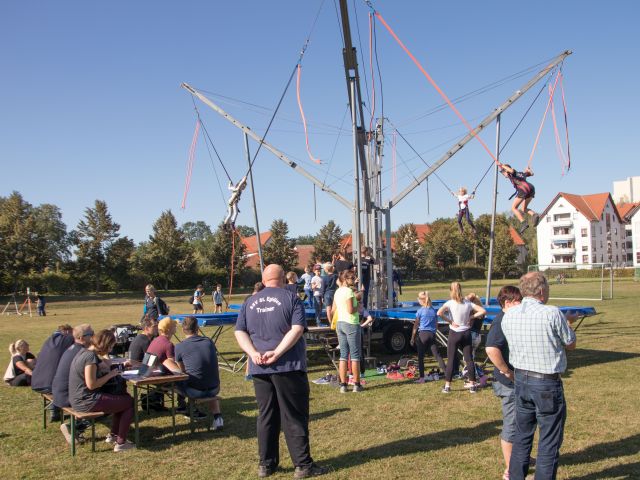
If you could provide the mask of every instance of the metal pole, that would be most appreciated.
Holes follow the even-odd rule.
[[[494,185],[493,204],[491,221],[490,240],[489,257],[487,279],[487,283],[485,299],[485,305],[489,306],[493,266],[493,254],[495,239],[495,224],[497,204],[498,175],[499,171],[498,163],[496,162],[495,166]],[[496,145],[495,149],[496,153],[496,158],[499,162],[500,144],[500,124],[501,116],[499,113],[496,119]]]
[[[254,216],[256,234],[258,251],[260,266],[261,274],[264,270],[264,266],[262,250],[260,231],[259,227],[255,194],[253,178],[253,174],[251,164],[251,158],[249,148],[248,136],[246,132],[243,132],[244,139],[245,145],[245,150],[249,167],[249,175],[250,185],[252,196]]]
[[[385,229],[386,243],[385,247],[386,251],[386,271],[387,293],[387,308],[393,308],[393,268],[392,259],[391,236],[391,211],[392,205],[390,201],[384,212],[385,214]]]
[[[358,137],[356,112],[355,91],[355,78],[350,78],[350,92],[352,100],[351,105],[353,140],[354,168],[354,211],[352,235],[352,253],[355,257],[357,268],[357,278],[360,279],[362,275],[361,250],[360,246],[361,240],[360,205],[360,175],[358,149]],[[365,177],[364,181],[368,181]]]

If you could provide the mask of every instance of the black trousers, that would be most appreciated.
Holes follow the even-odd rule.
[[[294,467],[307,467],[314,463],[310,454],[309,437],[309,385],[306,372],[298,371],[275,374],[261,374],[253,375],[254,388],[259,412],[257,422],[257,430],[260,465],[272,468],[278,467],[279,461],[279,437],[281,428],[284,432],[286,442]]]
[[[419,331],[416,340],[416,344],[418,355],[419,376],[420,378],[424,377],[424,359],[427,352],[430,351],[438,363],[439,367],[444,371],[447,369],[442,358],[438,351],[438,349],[435,338],[435,333],[428,331]]]
[[[464,360],[468,366],[470,381],[476,382],[475,369],[472,356],[472,347],[471,330],[467,330],[462,332],[457,332],[450,330],[448,339],[447,350],[447,366],[445,375],[445,379],[447,382],[451,382],[453,375],[455,360],[457,353],[456,351],[458,347],[462,348]]]

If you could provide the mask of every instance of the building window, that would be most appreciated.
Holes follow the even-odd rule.
[[[579,214],[578,212],[574,212],[573,215],[573,219],[575,220],[579,218]]]
[[[588,251],[588,245],[584,245],[583,244],[582,249],[583,252]]]
[[[636,253],[636,263],[640,263],[640,251],[639,251],[637,252]]]
[[[587,230],[586,228],[582,228],[581,231],[581,236],[583,237],[587,237],[588,233],[587,234]]]
[[[583,255],[582,258],[582,263],[587,264],[585,263],[589,263],[589,256],[587,255]]]
[[[551,222],[551,216],[549,215],[545,217],[547,218],[546,219],[547,223]]]
[[[593,255],[592,256],[592,263],[597,263],[597,259],[595,254]],[[639,253],[639,257],[640,259],[640,255]]]
[[[600,226],[600,234],[604,233],[603,232],[603,228],[604,227]]]

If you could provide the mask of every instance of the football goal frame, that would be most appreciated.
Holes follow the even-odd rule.
[[[549,298],[555,300],[577,300],[600,301],[613,299],[613,289],[614,269],[612,263],[596,263],[580,265],[555,263],[556,264],[538,264],[528,265],[527,272],[538,271],[543,272],[548,280],[553,292],[553,285],[564,285],[570,280],[579,278],[592,279],[599,284],[596,295],[584,296],[550,296]]]

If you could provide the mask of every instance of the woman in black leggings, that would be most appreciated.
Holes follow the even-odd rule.
[[[441,393],[450,393],[450,386],[453,375],[453,367],[457,349],[462,348],[464,360],[469,365],[473,365],[472,352],[472,347],[471,324],[475,319],[486,315],[486,311],[483,307],[470,302],[463,297],[460,284],[459,282],[453,282],[450,287],[450,298],[437,312],[438,316],[442,318],[450,324],[450,328],[447,346],[447,363],[445,377],[445,385]],[[474,383],[469,390],[472,393],[476,393],[477,389],[475,382],[475,368],[469,368],[470,381]]]
[[[433,307],[428,292],[423,291],[418,294],[418,301],[421,307],[417,312],[412,332],[411,345],[416,345],[418,353],[419,378],[414,382],[420,384],[432,379],[429,377],[425,378],[424,369],[424,358],[426,353],[430,351],[443,371],[446,368],[437,348],[435,337],[437,329],[437,312]]]

